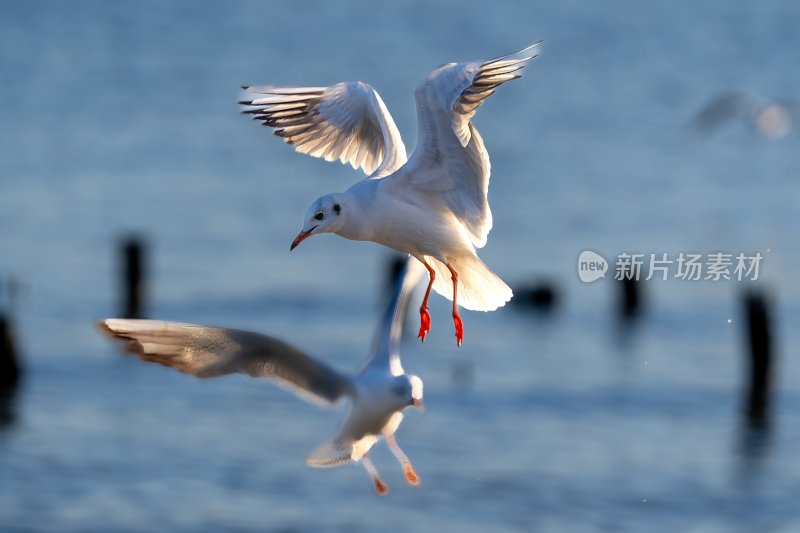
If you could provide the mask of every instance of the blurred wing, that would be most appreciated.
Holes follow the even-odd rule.
[[[724,124],[735,118],[739,119],[744,118],[750,118],[753,98],[745,93],[739,92],[731,92],[718,95],[712,99],[701,109],[696,113],[691,122],[691,127],[699,133],[707,135],[718,129]]]
[[[213,377],[236,373],[246,374],[253,377],[266,377],[288,386],[299,395],[318,403],[333,403],[351,391],[350,379],[278,339],[246,331],[150,320],[116,319],[107,319],[97,323],[101,330],[116,339],[128,341],[127,349],[145,361],[154,362],[200,378]]]
[[[270,86],[244,87],[245,91],[261,95],[239,103],[251,107],[242,113],[250,114],[264,125],[275,129],[274,133],[300,152],[329,161],[338,160],[356,169],[360,168],[370,177],[381,177],[390,174],[402,166],[407,160],[405,147],[395,124],[378,93],[370,86],[362,82],[346,82],[327,87],[276,87]]]
[[[440,193],[446,204],[469,230],[474,246],[483,247],[492,225],[492,218],[487,199],[490,173],[489,158],[481,138],[470,121],[477,109],[502,83],[521,77],[521,69],[539,53],[536,49],[541,41],[519,52],[488,61],[445,64],[434,71],[418,87],[415,94],[418,116],[419,139],[417,148],[400,179],[407,179],[412,186],[422,190]]]
[[[421,278],[424,268],[420,262],[408,255],[403,267],[396,277],[392,294],[385,312],[377,329],[372,349],[372,356],[361,371],[381,365],[387,367],[395,377],[404,373],[399,357],[399,345],[409,302],[414,289]]]

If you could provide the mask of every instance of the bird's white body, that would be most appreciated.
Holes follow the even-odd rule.
[[[536,44],[517,53],[487,61],[445,64],[433,71],[415,90],[419,135],[418,146],[409,160],[395,123],[377,92],[364,82],[341,83],[330,87],[244,87],[248,92],[266,95],[242,102],[255,119],[277,129],[275,133],[300,152],[331,161],[335,159],[364,170],[368,177],[343,192],[322,196],[309,207],[304,225],[292,248],[314,233],[332,232],[349,239],[372,241],[413,256],[430,268],[432,289],[455,302],[457,283],[459,305],[472,310],[491,311],[503,305],[513,296],[509,287],[477,258],[476,249],[484,246],[493,221],[488,201],[490,159],[480,136],[470,120],[478,107],[503,82],[521,77],[518,73],[536,54]],[[459,315],[454,305],[454,320]]]
[[[403,418],[402,411],[409,405],[406,397],[396,394],[396,389],[402,386],[405,375],[393,375],[389,369],[369,368],[351,378],[352,387],[349,394],[351,403],[348,413],[337,435],[330,441],[317,448],[308,458],[308,464],[317,467],[326,467],[337,466],[341,463],[361,460],[381,436],[394,434]]]
[[[468,234],[452,213],[436,205],[435,199],[406,199],[402,194],[395,194],[391,176],[385,179],[360,181],[342,193],[358,216],[348,216],[347,222],[336,234],[349,239],[373,241],[402,253],[407,253],[415,257],[427,256],[440,258],[457,256],[475,253]],[[404,166],[397,174],[401,175],[406,171]]]
[[[349,442],[356,443],[350,456],[354,460],[360,460],[366,453],[371,445],[379,439],[383,434],[394,434],[403,419],[402,411],[408,403],[399,401],[395,395],[391,393],[391,387],[395,377],[388,373],[369,372],[358,376],[354,380],[355,389],[352,398],[350,410],[334,442]],[[311,461],[315,460],[315,455],[311,454]]]

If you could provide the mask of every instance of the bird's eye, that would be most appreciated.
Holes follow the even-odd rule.
[[[319,212],[313,217],[317,220],[321,220],[324,218],[324,214],[321,212]]]
[[[335,204],[334,204],[333,208],[336,214],[339,215],[341,211],[341,206],[337,203]]]

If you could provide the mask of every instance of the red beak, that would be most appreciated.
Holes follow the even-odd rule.
[[[294,250],[300,243],[309,237],[312,233],[318,226],[315,226],[307,231],[301,231],[294,240],[291,245],[290,251]]]

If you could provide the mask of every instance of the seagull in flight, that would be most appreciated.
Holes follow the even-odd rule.
[[[736,119],[743,121],[751,127],[760,137],[772,140],[778,140],[784,138],[791,132],[793,124],[800,121],[800,109],[797,102],[789,99],[781,100],[773,100],[751,92],[743,91],[732,91],[718,94],[696,113],[690,124],[696,132],[707,136],[720,129],[723,125]]]
[[[478,108],[502,83],[521,77],[521,69],[538,54],[539,42],[518,52],[487,61],[448,63],[437,68],[418,86],[415,93],[419,135],[417,147],[410,159],[394,122],[378,92],[362,81],[340,83],[327,87],[243,86],[250,98],[239,103],[252,115],[299,152],[330,161],[338,160],[364,172],[368,176],[341,193],[327,194],[315,200],[306,212],[303,227],[291,245],[292,250],[311,235],[332,232],[347,239],[373,241],[416,258],[429,272],[429,282],[420,309],[421,324],[418,336],[423,342],[430,329],[428,302],[431,289],[451,300],[457,345],[463,342],[463,326],[458,307],[488,312],[502,306],[513,297],[511,289],[477,257],[476,249],[484,246],[492,226],[492,216],[487,197],[490,174],[489,157],[479,132],[470,121]]]
[[[379,326],[373,345],[370,358],[359,372],[353,375],[345,375],[278,339],[246,331],[161,321],[111,318],[98,322],[98,328],[113,338],[125,341],[127,349],[145,361],[157,363],[200,378],[206,378],[238,373],[258,378],[271,378],[302,397],[324,405],[331,405],[342,399],[350,399],[350,409],[337,435],[331,440],[315,449],[306,460],[310,467],[337,467],[354,461],[362,464],[371,478],[378,494],[385,495],[388,489],[367,454],[382,435],[393,454],[401,464],[407,481],[414,486],[421,482],[410,461],[398,444],[394,435],[403,418],[404,408],[414,406],[422,411],[423,385],[421,378],[404,372],[398,352],[404,319],[410,295],[423,273],[422,267],[409,259],[395,284],[393,296]]]

